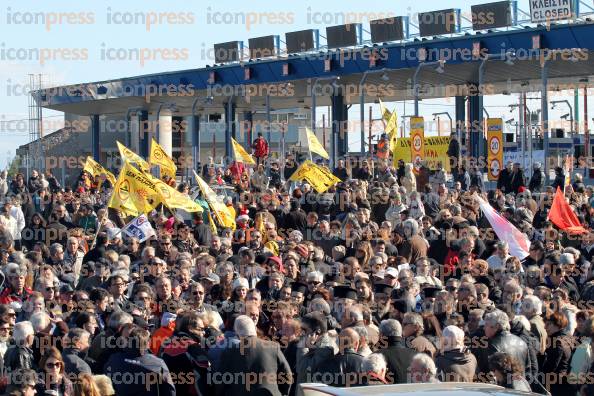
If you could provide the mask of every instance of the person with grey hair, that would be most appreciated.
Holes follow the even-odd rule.
[[[426,354],[419,353],[414,355],[409,366],[410,370],[410,374],[408,377],[408,383],[436,383],[440,382],[437,377],[437,369],[435,364],[433,360]]]
[[[358,350],[357,348],[357,353],[364,357],[366,357],[372,354],[372,351],[368,344],[369,336],[367,329],[364,325],[357,325],[352,327],[358,334],[360,340]]]
[[[436,358],[435,363],[439,373],[439,377],[442,382],[474,382],[473,379],[477,365],[476,357],[465,347],[465,334],[463,330],[456,326],[450,325],[443,329],[441,340],[441,353]]]
[[[421,315],[415,312],[408,312],[404,314],[402,321],[402,337],[406,340],[406,344],[419,353],[426,353],[432,357],[434,357],[437,352],[437,350],[431,341],[423,335],[424,331],[424,321]]]
[[[378,353],[372,353],[364,359],[362,366],[363,378],[362,385],[366,386],[369,385],[384,385],[389,383],[386,377],[387,371],[387,363],[385,358],[382,354]]]
[[[484,330],[487,345],[480,343],[472,348],[472,353],[476,356],[478,363],[477,373],[482,373],[485,375],[490,371],[488,360],[489,356],[497,352],[504,352],[510,354],[522,364],[524,368],[529,367],[530,363],[529,359],[528,346],[523,340],[510,332],[510,321],[508,315],[504,312],[500,310],[495,310],[484,315]]]
[[[537,339],[539,343],[538,354],[536,355],[540,358],[544,357],[544,354],[547,347],[547,334],[544,321],[542,317],[542,312],[543,304],[541,299],[533,295],[526,295],[523,300],[520,312],[528,319],[531,327],[531,332]]]
[[[377,345],[379,346],[378,351],[386,358],[389,376],[391,377],[394,384],[403,383],[407,382],[407,373],[406,368],[410,366],[412,359],[416,352],[414,349],[408,347],[405,343],[402,336],[403,335],[401,323],[394,319],[385,319],[380,324],[380,339]]]
[[[491,270],[501,269],[505,269],[507,260],[511,257],[509,254],[509,246],[507,242],[499,240],[496,244],[496,249],[495,253],[486,260]]]
[[[62,351],[62,355],[64,362],[64,373],[77,375],[84,373],[92,374],[91,368],[83,358],[86,354],[90,345],[90,333],[83,329],[79,328],[72,328],[64,337],[63,342],[64,350]]]
[[[37,364],[34,358],[32,347],[34,342],[35,334],[32,324],[28,320],[15,324],[13,332],[14,345],[11,345],[7,350],[4,357],[4,369],[10,372],[19,369],[37,369]]]
[[[528,319],[522,315],[515,315],[511,322],[511,327],[510,331],[512,334],[517,336],[525,342],[528,348],[527,350],[528,354],[528,362],[525,368],[526,376],[531,379],[538,378],[539,366],[537,356],[540,347],[538,338],[531,333],[531,325]]]
[[[124,330],[132,325],[134,319],[132,315],[126,312],[119,310],[115,310],[110,316],[106,328],[94,338],[88,352],[87,360],[93,371],[94,372],[101,372],[110,355],[117,350],[117,340],[121,337]]]
[[[26,264],[9,263],[4,266],[3,271],[6,283],[4,289],[0,294],[0,304],[11,304],[15,305],[15,308],[20,308],[25,301],[29,298],[32,292],[31,290],[25,287],[25,279],[28,273]]]
[[[223,350],[217,364],[213,368],[213,373],[223,373],[232,375],[233,381],[219,381],[214,386],[215,390],[214,394],[239,395],[265,393],[276,395],[283,395],[288,394],[293,381],[291,369],[277,342],[258,339],[256,331],[256,326],[250,317],[241,314],[235,319],[234,330],[240,340],[238,345],[233,345]]]

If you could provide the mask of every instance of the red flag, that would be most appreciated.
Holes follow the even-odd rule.
[[[582,234],[588,232],[580,223],[575,213],[566,201],[563,193],[558,186],[548,217],[548,219],[552,221],[558,228],[571,234]]]

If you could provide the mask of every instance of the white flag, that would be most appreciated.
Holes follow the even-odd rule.
[[[148,239],[155,234],[155,232],[150,223],[146,215],[142,214],[136,218],[122,229],[122,233],[123,232],[130,237],[136,238],[141,243]]]
[[[509,247],[509,254],[522,260],[529,255],[530,241],[526,234],[517,229],[514,225],[507,220],[498,213],[487,202],[477,195],[473,196],[476,198],[484,215],[488,220],[499,239],[508,243]]]

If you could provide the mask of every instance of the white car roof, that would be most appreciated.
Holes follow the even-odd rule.
[[[532,393],[520,392],[504,388],[500,386],[481,383],[447,383],[442,383],[405,384],[385,385],[363,386],[358,387],[342,388],[333,387],[322,384],[312,383],[301,384],[305,396],[358,396],[373,395],[378,396],[387,395],[401,395],[430,396],[480,396],[489,395],[493,396],[504,395],[537,395]]]

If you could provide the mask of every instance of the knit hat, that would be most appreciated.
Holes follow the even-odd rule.
[[[247,279],[245,278],[238,278],[233,281],[232,286],[233,289],[238,289],[236,288],[242,287],[248,289],[249,289],[249,283]]]

